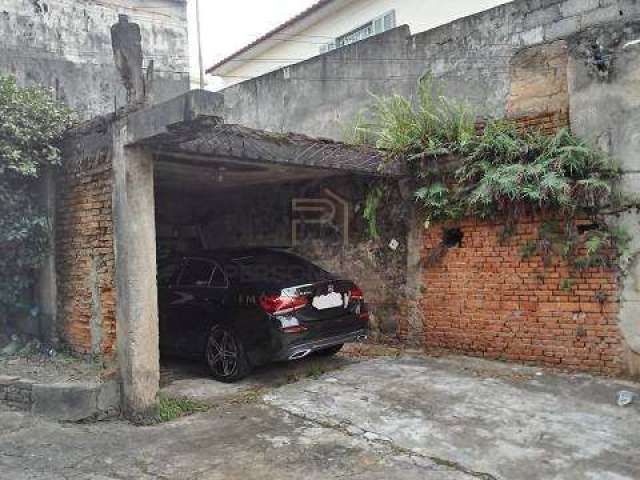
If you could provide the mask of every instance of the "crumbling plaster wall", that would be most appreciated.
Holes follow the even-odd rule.
[[[125,14],[141,26],[142,42],[146,68],[150,60],[154,60],[154,101],[163,101],[189,90],[188,69],[188,46],[186,12],[186,0],[160,0],[150,3],[140,0],[123,2],[91,0],[80,2],[72,0],[4,0],[0,6],[0,42],[2,49],[0,56],[0,74],[13,74],[21,85],[42,85],[53,89],[57,97],[71,106],[84,120],[111,110],[126,103],[126,93],[114,64],[109,27],[118,21],[118,14]]]
[[[640,186],[640,83],[640,43],[633,42],[640,40],[640,21],[623,24],[600,26],[588,29],[573,37],[570,42],[569,73],[569,89],[571,125],[575,133],[596,143],[619,161],[624,173],[624,189],[637,197]],[[633,373],[640,374],[640,261],[636,255],[629,266],[628,274],[624,276],[619,325],[626,341],[628,369]],[[633,237],[631,249],[640,252],[640,217],[636,210],[611,219],[624,225]],[[595,42],[601,48],[606,64],[599,70],[595,67],[590,51]]]

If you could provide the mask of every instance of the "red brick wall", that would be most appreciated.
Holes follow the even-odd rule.
[[[569,113],[566,111],[549,111],[545,112],[532,114],[525,114],[508,118],[508,120],[514,122],[520,131],[535,131],[547,135],[555,135],[560,129],[569,127]],[[475,125],[476,133],[481,134],[486,126],[486,120],[478,120]]]
[[[542,222],[537,219],[525,219],[518,224],[513,235],[502,238],[503,224],[469,220],[453,227],[460,227],[464,235],[461,246],[448,249],[440,259],[433,264],[424,266],[421,305],[424,316],[424,334],[427,347],[438,348],[495,359],[503,359],[570,369],[615,374],[622,370],[622,341],[616,318],[619,307],[617,275],[613,269],[593,268],[580,272],[570,272],[565,261],[555,257],[547,268],[539,254],[523,259],[522,248],[529,242],[539,238],[538,230]],[[442,240],[443,226],[433,226],[425,232],[422,256],[425,261]],[[573,285],[562,284],[563,279],[574,279]]]
[[[77,158],[65,158],[62,171],[57,182],[56,247],[56,258],[58,301],[58,316],[62,341],[80,353],[111,354],[115,341],[115,302],[112,209],[112,165],[109,151],[104,149],[87,155],[81,155]]]

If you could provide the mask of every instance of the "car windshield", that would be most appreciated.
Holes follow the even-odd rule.
[[[331,278],[330,274],[309,262],[290,254],[275,252],[258,255],[251,255],[235,258],[226,268],[228,276],[232,282],[263,282],[289,286],[312,283]]]

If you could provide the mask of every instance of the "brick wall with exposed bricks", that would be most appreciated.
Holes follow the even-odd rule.
[[[422,291],[417,295],[423,327],[422,333],[427,347],[440,348],[478,356],[602,373],[620,373],[623,369],[623,342],[617,323],[619,304],[618,274],[614,269],[592,268],[580,272],[570,269],[566,261],[556,255],[547,266],[540,254],[524,258],[522,249],[540,238],[539,230],[544,221],[540,218],[524,218],[519,221],[512,235],[504,237],[505,224],[499,219],[487,221],[469,219],[455,226],[461,229],[462,239],[459,246],[442,250],[443,226],[432,226],[425,232],[422,254]],[[567,74],[567,43],[562,40],[521,50],[511,60],[511,88],[506,114],[521,130],[534,129],[553,136],[560,128],[569,127],[569,108]],[[410,335],[408,321],[399,323],[398,334],[404,340]],[[484,121],[475,124],[479,134],[484,128]]]
[[[619,298],[616,270],[600,267],[574,272],[560,256],[553,256],[547,267],[541,254],[523,255],[523,249],[538,239],[543,219],[529,218],[520,220],[511,235],[503,236],[504,223],[493,221],[468,220],[452,226],[460,229],[463,236],[459,246],[449,248],[437,255],[443,240],[443,226],[432,226],[424,233],[423,282],[420,302],[424,320],[424,338],[427,348],[442,348],[471,355],[615,375],[622,371],[622,337],[617,325]]]
[[[112,168],[110,151],[104,149],[74,158],[66,158],[57,182],[56,235],[56,258],[58,301],[59,334],[64,342],[80,353],[107,354],[112,353],[116,335],[113,227],[112,216]]]

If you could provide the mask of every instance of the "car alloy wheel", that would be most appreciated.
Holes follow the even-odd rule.
[[[247,375],[249,371],[248,365],[243,348],[240,342],[232,332],[220,326],[215,326],[211,329],[207,344],[206,355],[206,359],[212,373],[215,378],[224,382],[232,382],[240,379]]]

